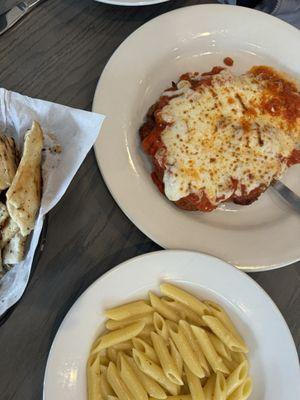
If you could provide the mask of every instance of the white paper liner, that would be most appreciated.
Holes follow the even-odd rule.
[[[9,308],[19,300],[25,289],[29,278],[34,255],[43,225],[44,216],[56,205],[66,191],[70,183],[95,141],[100,131],[104,116],[102,115],[72,108],[53,103],[31,98],[0,88],[0,131],[8,136],[13,136],[20,152],[22,152],[23,141],[25,132],[31,127],[33,120],[37,120],[41,125],[45,136],[45,148],[43,155],[42,173],[43,177],[43,189],[41,205],[27,254],[25,259],[8,271],[0,281],[0,316]],[[50,151],[57,143],[61,148],[61,153]]]

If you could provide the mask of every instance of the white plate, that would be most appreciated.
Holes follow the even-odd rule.
[[[211,213],[189,212],[178,209],[160,194],[150,177],[151,165],[141,150],[138,130],[149,107],[156,101],[163,90],[182,73],[188,71],[206,71],[215,65],[220,65],[225,56],[231,56],[235,61],[233,72],[244,73],[251,65],[265,64],[277,67],[300,77],[300,34],[298,30],[280,20],[263,13],[246,8],[223,5],[200,5],[176,10],[154,19],[144,25],[125,40],[110,59],[102,74],[95,94],[93,110],[107,116],[100,135],[95,145],[96,157],[106,183],[120,207],[139,229],[164,248],[196,250],[214,255],[248,271],[270,269],[300,260],[300,216],[292,210],[269,189],[258,201],[249,206],[240,206],[229,204]],[[290,169],[285,180],[300,194],[299,164]]]
[[[162,251],[144,255],[125,262],[104,275],[85,291],[72,307],[61,325],[52,345],[47,364],[44,383],[44,400],[86,400],[86,362],[91,344],[104,327],[104,319],[103,311],[107,308],[146,296],[149,290],[158,291],[160,281],[171,281],[190,291],[200,297],[217,301],[227,310],[249,346],[249,357],[254,386],[250,400],[300,400],[300,377],[297,353],[291,335],[285,322],[276,306],[264,291],[249,277],[235,268],[213,257],[193,252],[179,251]]]
[[[117,5],[126,6],[140,6],[151,5],[165,2],[170,0],[167,0],[124,0],[95,0],[102,3]]]

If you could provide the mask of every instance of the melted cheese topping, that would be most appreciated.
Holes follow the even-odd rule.
[[[281,176],[287,167],[283,159],[289,156],[296,145],[300,143],[300,133],[299,122],[293,127],[288,127],[282,117],[263,113],[258,106],[264,94],[264,82],[249,74],[234,76],[227,69],[212,77],[211,85],[200,85],[194,90],[190,81],[182,80],[177,84],[178,90],[165,92],[163,96],[171,96],[169,103],[160,110],[160,117],[168,124],[160,135],[165,146],[164,156],[158,154],[159,162],[163,159],[165,168],[163,180],[165,187],[165,194],[172,201],[176,201],[190,194],[204,191],[212,204],[216,204],[229,198],[234,192],[233,180],[239,181],[235,194],[248,193],[262,185],[268,187],[273,179]]]

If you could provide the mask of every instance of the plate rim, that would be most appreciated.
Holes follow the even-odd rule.
[[[295,364],[299,363],[298,373],[300,378],[300,367],[296,345],[293,337],[286,321],[277,305],[266,291],[252,278],[249,275],[223,260],[211,255],[191,250],[159,250],[157,251],[141,254],[126,260],[116,265],[101,275],[84,290],[65,314],[56,332],[50,347],[45,368],[43,380],[43,395],[42,399],[46,400],[46,391],[47,379],[49,372],[49,362],[53,354],[56,343],[56,341],[61,333],[64,326],[79,302],[84,298],[86,298],[97,284],[108,276],[116,273],[121,269],[128,267],[131,263],[135,263],[145,258],[154,258],[162,255],[168,257],[170,254],[179,253],[183,255],[191,255],[202,258],[208,258],[224,265],[224,272],[227,268],[242,278],[246,282],[261,294],[266,302],[267,302],[278,319],[284,332],[289,340],[290,350],[294,358]],[[300,383],[299,385],[299,391],[300,389]]]
[[[153,23],[160,19],[164,18],[173,14],[179,14],[185,10],[194,8],[211,9],[224,9],[239,10],[246,13],[263,15],[265,19],[267,19],[285,27],[285,29],[289,29],[292,33],[296,33],[300,38],[300,32],[297,28],[286,22],[274,16],[255,9],[245,8],[246,7],[224,4],[197,4],[182,7],[166,12],[155,17],[144,23],[125,38],[113,52],[102,71],[95,89],[92,105],[92,111],[95,112],[97,98],[100,91],[101,81],[109,68],[111,60],[117,55],[120,48],[124,43],[132,39],[135,34],[146,26],[148,27]],[[93,147],[97,163],[103,179],[108,189],[114,200],[129,220],[134,224],[136,228],[158,245],[167,250],[173,250],[175,249],[166,244],[164,239],[160,240],[155,238],[155,234],[149,233],[148,228],[141,223],[137,223],[137,218],[134,213],[130,212],[125,204],[122,204],[120,199],[115,194],[110,184],[103,171],[104,168],[101,159],[101,150],[98,141],[102,134],[101,131]],[[298,256],[287,261],[278,262],[267,265],[243,264],[235,263],[234,266],[239,269],[245,272],[262,272],[269,271],[289,266],[296,263],[300,260],[300,251]],[[201,249],[198,251],[210,255]]]
[[[152,5],[167,2],[172,0],[143,0],[136,2],[131,1],[125,2],[121,0],[95,0],[96,2],[113,5],[123,6],[127,7],[129,6],[131,7],[148,6]]]

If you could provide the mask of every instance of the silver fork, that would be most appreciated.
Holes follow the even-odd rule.
[[[20,2],[6,12],[0,15],[0,35],[2,34],[12,27],[17,22],[27,14],[36,6],[44,0],[27,0],[25,1]]]
[[[287,202],[288,202],[290,206],[300,213],[300,197],[280,181],[275,181],[272,185],[272,186],[281,197]]]

